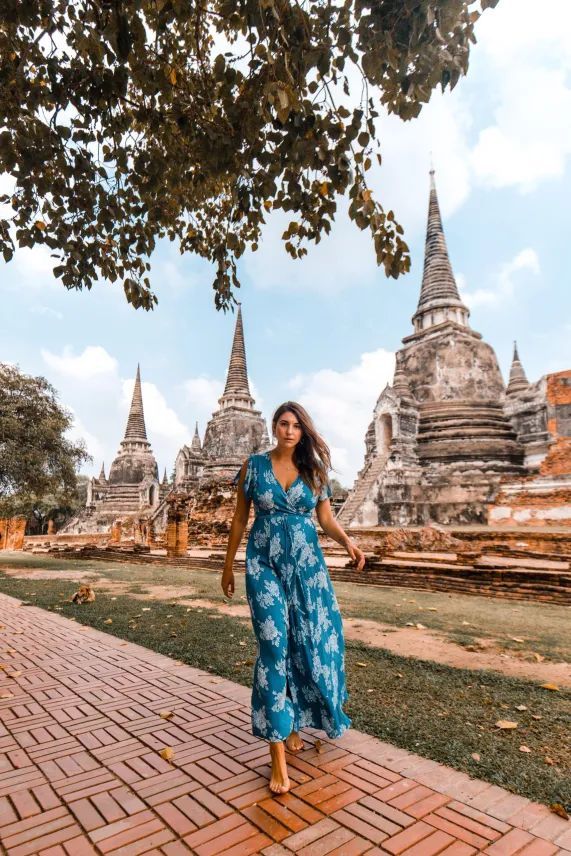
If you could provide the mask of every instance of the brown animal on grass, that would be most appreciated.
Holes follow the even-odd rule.
[[[90,585],[81,585],[78,590],[72,597],[72,602],[78,604],[91,603],[95,601],[95,593],[93,589]]]

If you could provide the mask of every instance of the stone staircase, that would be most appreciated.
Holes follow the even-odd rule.
[[[347,497],[339,512],[337,519],[342,526],[350,526],[363,501],[365,500],[374,483],[383,470],[387,460],[387,455],[379,455],[371,459],[367,466],[358,477],[355,485]]]

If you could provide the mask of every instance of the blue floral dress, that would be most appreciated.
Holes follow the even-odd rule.
[[[246,555],[246,591],[259,652],[254,667],[252,697],[252,730],[254,735],[272,741],[282,741],[294,730],[310,727],[324,730],[330,738],[338,737],[350,726],[351,720],[341,709],[348,696],[345,681],[343,627],[337,600],[319,543],[312,512],[319,501],[332,496],[329,483],[317,497],[299,475],[286,492],[275,477],[269,452],[249,456],[244,484],[245,497],[253,501],[256,515],[248,540]]]

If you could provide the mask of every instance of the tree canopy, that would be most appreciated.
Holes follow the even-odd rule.
[[[349,199],[349,215],[359,228],[370,230],[378,263],[394,278],[411,267],[408,249],[393,211],[386,211],[366,179],[378,150],[378,118],[381,108],[406,120],[416,117],[437,86],[452,88],[468,67],[470,43],[475,41],[474,26],[481,12],[498,0],[177,0],[5,0],[0,11],[0,169],[15,178],[14,190],[2,197],[10,212],[0,220],[0,249],[8,262],[16,247],[48,246],[54,257],[54,273],[68,289],[90,288],[101,277],[123,283],[127,300],[136,307],[152,308],[156,300],[149,277],[149,259],[158,239],[165,236],[214,264],[215,306],[228,309],[239,285],[236,262],[248,247],[256,250],[268,211],[282,210],[292,217],[283,235],[286,252],[298,259],[329,230],[343,196]]]
[[[44,515],[46,502],[55,508],[75,507],[77,503],[77,470],[82,463],[90,459],[82,442],[73,442],[64,436],[72,424],[72,417],[58,402],[55,390],[44,378],[27,376],[13,366],[0,363],[0,517],[28,515],[38,509]]]

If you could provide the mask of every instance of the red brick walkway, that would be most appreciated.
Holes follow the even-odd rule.
[[[316,731],[303,733],[310,748],[289,760],[292,791],[274,798],[266,786],[269,773],[267,744],[250,734],[249,689],[36,608],[20,607],[16,600],[0,595],[0,850],[12,856],[83,856],[89,854],[163,854],[169,856],[184,854],[240,856],[257,853],[267,856],[356,856],[360,854],[468,856],[479,851],[493,856],[571,854],[571,825],[538,804],[355,731],[315,749]],[[175,750],[171,763],[162,759],[159,753],[166,746]],[[165,709],[175,714],[169,722],[158,715]]]

